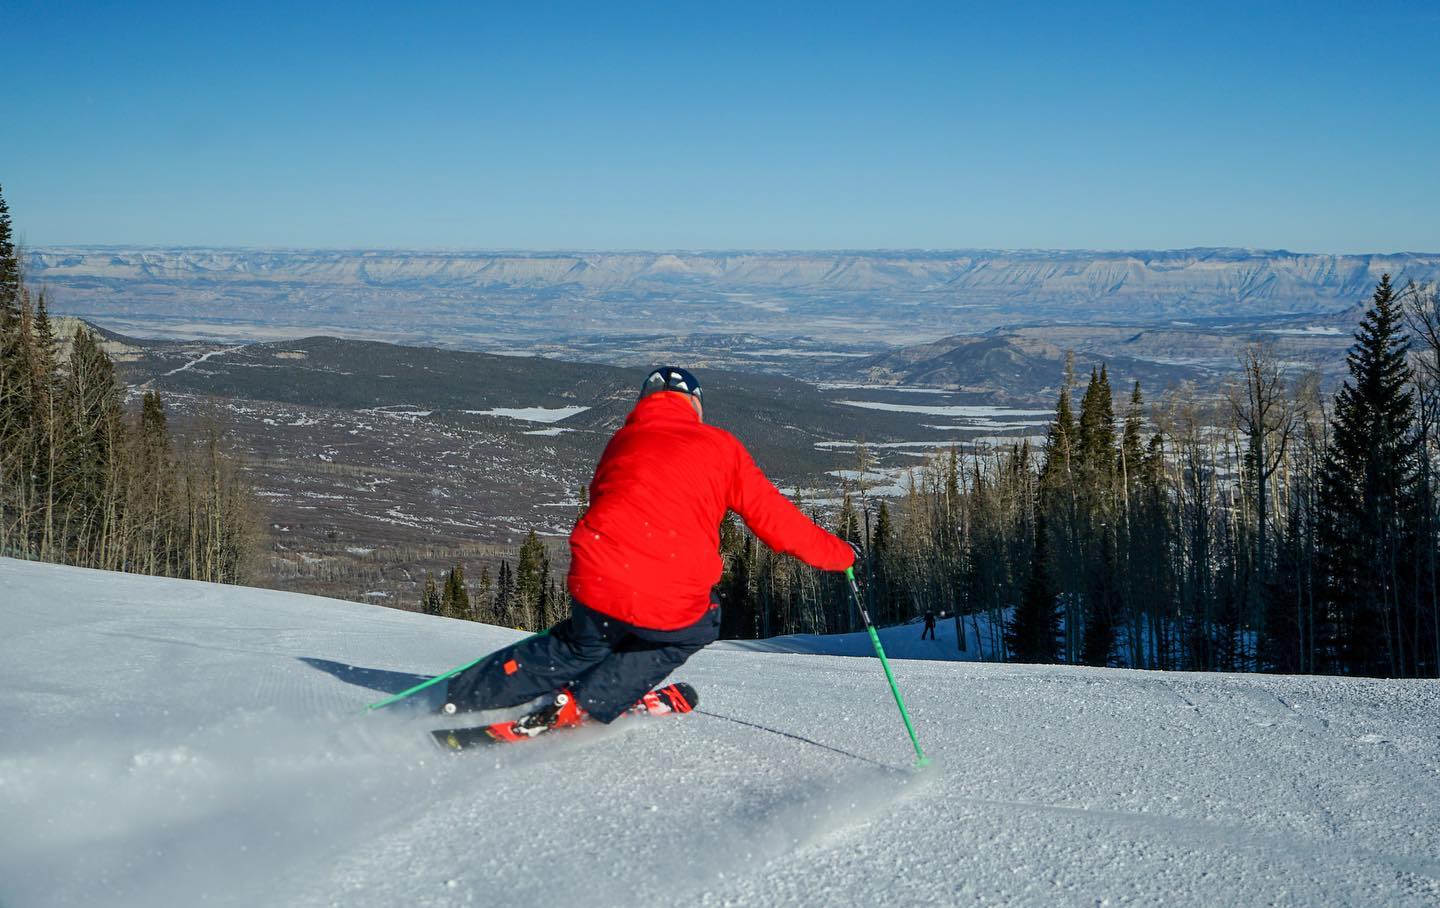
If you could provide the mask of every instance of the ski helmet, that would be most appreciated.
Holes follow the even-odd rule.
[[[698,380],[686,369],[669,366],[661,366],[653,370],[642,385],[640,395],[642,399],[653,393],[664,391],[674,391],[701,398],[701,390]]]

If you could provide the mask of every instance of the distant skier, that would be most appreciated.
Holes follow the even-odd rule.
[[[569,535],[572,558],[567,584],[573,600],[571,615],[548,632],[504,649],[451,680],[444,713],[512,707],[543,696],[548,700],[512,725],[513,734],[532,735],[592,718],[605,724],[617,718],[696,652],[719,637],[720,611],[711,591],[722,575],[718,527],[731,509],[767,544],[823,570],[841,571],[854,564],[853,547],[816,525],[769,482],[741,443],[728,432],[704,424],[699,382],[685,369],[661,366],[645,378],[637,405],[604,450],[590,487],[590,504]]]
[[[924,614],[924,627],[921,638],[922,640],[927,639],[935,640],[936,615],[932,612],[928,611]]]

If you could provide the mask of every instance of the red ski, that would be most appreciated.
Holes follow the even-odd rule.
[[[435,730],[430,733],[437,744],[446,750],[461,751],[474,747],[528,741],[542,733],[581,726],[591,721],[588,716],[577,708],[568,694],[562,693],[553,706],[545,707],[551,712],[539,723],[534,722],[537,712],[518,719],[487,725]],[[622,716],[680,714],[693,710],[698,703],[698,693],[689,683],[677,682],[657,689],[646,694]]]

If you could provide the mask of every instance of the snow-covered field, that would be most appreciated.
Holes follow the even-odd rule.
[[[508,408],[498,407],[485,410],[462,410],[465,414],[494,416],[529,422],[550,423],[557,422],[588,410],[589,406],[566,406],[564,407],[538,407]]]
[[[435,751],[422,733],[434,721],[409,708],[363,714],[362,705],[520,636],[516,632],[292,594],[118,575],[0,560],[0,903],[7,908],[59,905],[515,905],[1238,904],[1433,905],[1440,901],[1440,685],[1430,682],[1181,674],[896,659],[895,670],[934,766],[918,773],[875,659],[715,646],[677,674],[699,686],[704,714],[622,723],[499,751],[454,756]],[[913,626],[887,632],[896,654],[925,655],[924,650]],[[814,638],[792,648],[825,650]]]

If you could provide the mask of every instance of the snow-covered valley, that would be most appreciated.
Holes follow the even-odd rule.
[[[945,661],[955,642],[920,643],[913,625],[884,632],[896,656],[895,670],[933,765],[919,772],[875,659],[827,654],[825,638],[710,647],[677,674],[700,688],[702,714],[617,724],[505,750],[452,756],[430,746],[422,704],[365,714],[364,705],[521,636],[512,631],[336,600],[0,560],[0,903],[9,908],[58,905],[509,905],[1237,904],[1434,905],[1440,898],[1440,686],[1437,682],[1169,673]]]

